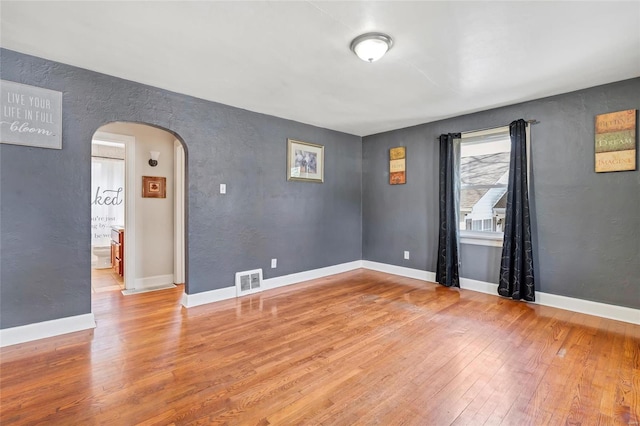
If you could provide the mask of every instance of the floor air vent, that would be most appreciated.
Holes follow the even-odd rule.
[[[237,272],[235,281],[236,285],[236,295],[239,296],[256,293],[262,290],[262,269],[250,270],[252,271]]]

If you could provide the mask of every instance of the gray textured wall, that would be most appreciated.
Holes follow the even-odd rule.
[[[0,327],[5,328],[90,312],[90,143],[93,133],[103,124],[114,121],[131,121],[151,124],[174,131],[185,141],[187,154],[188,196],[187,292],[191,294],[234,285],[234,272],[262,267],[266,278],[308,270],[361,259],[361,138],[206,101],[2,49],[0,53],[1,79],[63,91],[63,150],[51,150],[0,144],[1,203],[0,208]],[[285,178],[287,137],[325,145],[325,180],[324,184],[287,182]],[[227,183],[227,195],[218,195],[220,183]],[[270,258],[278,258],[278,269],[270,269]]]
[[[363,138],[363,259],[435,272],[438,212],[437,200],[438,182],[438,146],[435,140],[440,133],[457,132],[505,125],[518,118],[537,119],[540,123],[532,126],[532,200],[537,286],[539,291],[640,309],[640,171],[596,174],[594,170],[594,117],[598,114],[640,107],[640,78],[621,82],[440,121]],[[461,246],[462,277],[497,283],[501,249],[481,246]],[[393,186],[388,185],[388,149],[396,146],[407,146],[407,185]],[[411,260],[402,260],[403,250],[411,250]]]

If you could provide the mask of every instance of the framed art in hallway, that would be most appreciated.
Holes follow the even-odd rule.
[[[166,198],[166,177],[161,177],[143,176],[143,183],[142,198]]]
[[[290,139],[288,139],[287,158],[287,180],[292,181],[300,181],[322,183],[324,180],[324,146],[316,144]]]

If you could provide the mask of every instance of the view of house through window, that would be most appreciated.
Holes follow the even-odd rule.
[[[460,177],[460,195],[459,230],[464,231],[503,232],[506,203],[506,197],[509,174],[510,140],[508,127],[463,134],[461,142]]]

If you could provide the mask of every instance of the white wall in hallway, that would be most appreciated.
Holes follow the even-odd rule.
[[[136,231],[135,258],[136,283],[145,282],[152,278],[173,276],[174,260],[174,144],[175,136],[163,130],[146,125],[133,123],[111,123],[100,128],[100,131],[135,136],[135,173],[133,178],[135,182],[136,217],[135,222]],[[142,198],[142,180],[142,176],[166,177],[166,198]],[[159,151],[160,155],[157,166],[153,167],[148,164],[150,157],[150,151]],[[125,257],[125,269],[128,261]],[[127,240],[125,228],[125,245]]]

